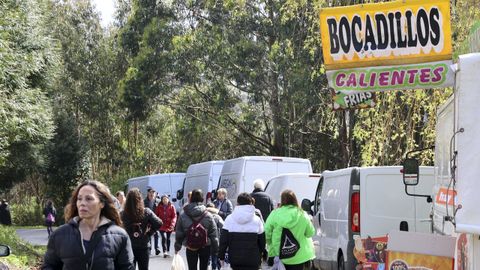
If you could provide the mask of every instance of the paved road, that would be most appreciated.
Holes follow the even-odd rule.
[[[47,245],[48,239],[48,234],[46,229],[20,229],[16,231],[20,238],[27,242],[28,242],[34,245]],[[150,270],[167,269],[171,268],[172,261],[172,257],[168,258],[163,258],[162,254],[157,256],[152,252],[150,259],[149,268]],[[179,254],[184,258],[186,264],[185,250],[183,247]],[[174,240],[174,235],[172,235],[172,243]],[[172,244],[172,250],[173,248],[173,242]]]
[[[46,246],[48,241],[48,234],[46,229],[17,229],[17,234],[20,238],[29,243],[35,245],[42,245]],[[163,258],[162,254],[157,256],[152,252],[150,260],[149,269],[153,270],[164,269],[170,269],[172,262],[172,257],[168,258]],[[180,252],[186,263],[184,248]],[[172,235],[172,240],[174,239],[174,235]],[[173,247],[173,242],[172,245]]]

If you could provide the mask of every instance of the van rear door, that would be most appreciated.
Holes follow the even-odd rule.
[[[429,211],[431,204],[427,203],[425,198],[417,198],[409,196],[404,192],[404,187],[400,165],[391,167],[379,167],[361,168],[360,178],[361,208],[361,218],[360,223],[361,237],[365,238],[369,236],[373,237],[384,236],[391,230],[399,230],[401,221],[406,221],[408,224],[409,231],[426,232],[430,232],[429,228],[430,224],[426,222],[422,223],[420,221],[429,219]],[[431,191],[433,184],[433,178],[431,181],[427,181],[417,188],[417,192],[429,186]]]

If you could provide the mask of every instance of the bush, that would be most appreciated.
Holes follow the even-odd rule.
[[[39,205],[34,197],[29,197],[24,199],[22,203],[10,205],[11,209],[12,219],[13,224],[17,225],[26,226],[35,226],[44,224],[43,210],[43,206]]]

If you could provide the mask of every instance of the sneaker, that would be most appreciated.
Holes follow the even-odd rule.
[[[156,255],[158,255],[162,252],[158,249],[156,249],[155,252]]]
[[[164,258],[170,257],[170,254],[168,252],[164,252]]]

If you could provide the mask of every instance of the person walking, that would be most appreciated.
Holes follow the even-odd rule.
[[[142,201],[142,196],[138,188],[132,188],[127,194],[125,203],[125,207],[121,215],[123,225],[129,236],[131,241],[134,258],[134,268],[138,262],[138,270],[148,270],[149,265],[150,245],[150,239],[154,232],[158,230],[162,225],[162,220],[157,217],[149,208],[145,207]]]
[[[262,215],[262,219],[266,221],[271,212],[274,208],[274,204],[272,198],[265,191],[264,193],[265,184],[263,180],[261,179],[256,179],[254,182],[254,189],[251,195],[254,199],[255,203],[254,204],[255,208],[259,209]]]
[[[125,205],[126,197],[123,191],[117,191],[115,196],[119,203],[120,212],[123,211]]]
[[[217,234],[220,238],[221,230],[223,227],[224,223],[223,219],[218,215],[218,211],[219,211],[214,205],[212,202],[210,202],[206,204],[206,208],[212,215],[215,221],[215,223],[217,227]],[[211,253],[212,270],[216,270],[216,269],[220,270],[221,266],[220,260],[212,251]]]
[[[60,269],[69,270],[73,269],[104,270],[134,270],[133,261],[133,254],[129,237],[125,230],[121,226],[122,222],[112,200],[112,196],[105,185],[97,181],[88,180],[81,183],[74,191],[65,211],[65,224],[61,226],[52,233],[48,241],[47,248],[41,269]]]
[[[2,199],[0,205],[0,224],[6,225],[8,226],[12,224],[12,221],[10,207],[8,203],[5,199]]]
[[[214,202],[215,207],[219,210],[218,215],[219,215],[225,220],[227,216],[231,214],[233,210],[233,206],[231,201],[227,198],[227,190],[224,188],[219,188],[217,192],[217,197],[215,201]]]
[[[156,207],[155,214],[164,222],[160,228],[160,234],[162,241],[162,246],[163,254],[164,258],[170,257],[171,234],[174,231],[177,217],[175,208],[170,201],[168,195],[162,195],[161,197],[160,204]]]
[[[199,261],[199,270],[207,270],[210,254],[217,255],[218,253],[218,237],[216,224],[212,215],[208,212],[203,204],[203,192],[199,189],[193,189],[189,204],[185,206],[177,221],[175,243],[175,255],[181,250],[182,246],[186,246],[186,253],[188,268],[190,270],[196,270]],[[204,236],[207,238],[204,243],[200,243],[198,239],[194,237],[195,235]]]
[[[45,224],[47,228],[47,231],[49,237],[53,231],[52,228],[55,222],[57,214],[57,212],[51,200],[47,200],[46,206],[45,206],[43,210],[43,214],[45,219]]]
[[[229,259],[230,265],[233,270],[257,270],[261,268],[261,263],[262,259],[261,254],[265,247],[265,239],[263,221],[255,213],[255,209],[251,195],[247,193],[241,193],[237,198],[237,204],[232,213],[226,219],[221,233],[220,240],[219,257],[223,264],[227,250]]]
[[[250,196],[252,196],[254,200],[254,204],[255,208],[259,210],[261,213],[263,220],[266,221],[271,212],[274,208],[274,204],[272,198],[265,191],[264,193],[265,184],[263,180],[261,179],[256,179],[254,182],[254,189]],[[262,258],[265,262],[266,261],[268,257],[268,252],[266,248],[262,251]]]
[[[282,262],[285,266],[286,270],[299,270],[310,269],[311,265],[311,261],[315,256],[314,248],[312,238],[315,232],[315,230],[308,214],[301,209],[295,194],[292,190],[286,189],[281,194],[281,202],[280,207],[271,212],[265,224],[265,232],[268,249],[270,256],[279,256]],[[288,246],[289,250],[285,250],[280,247]]]
[[[160,202],[161,201],[157,198],[157,194],[156,192],[153,188],[149,187],[147,189],[147,195],[144,201],[144,207],[150,208],[149,209],[154,213],[156,209]],[[161,252],[159,248],[159,235],[158,231],[153,232],[154,243],[155,255],[159,255]]]

